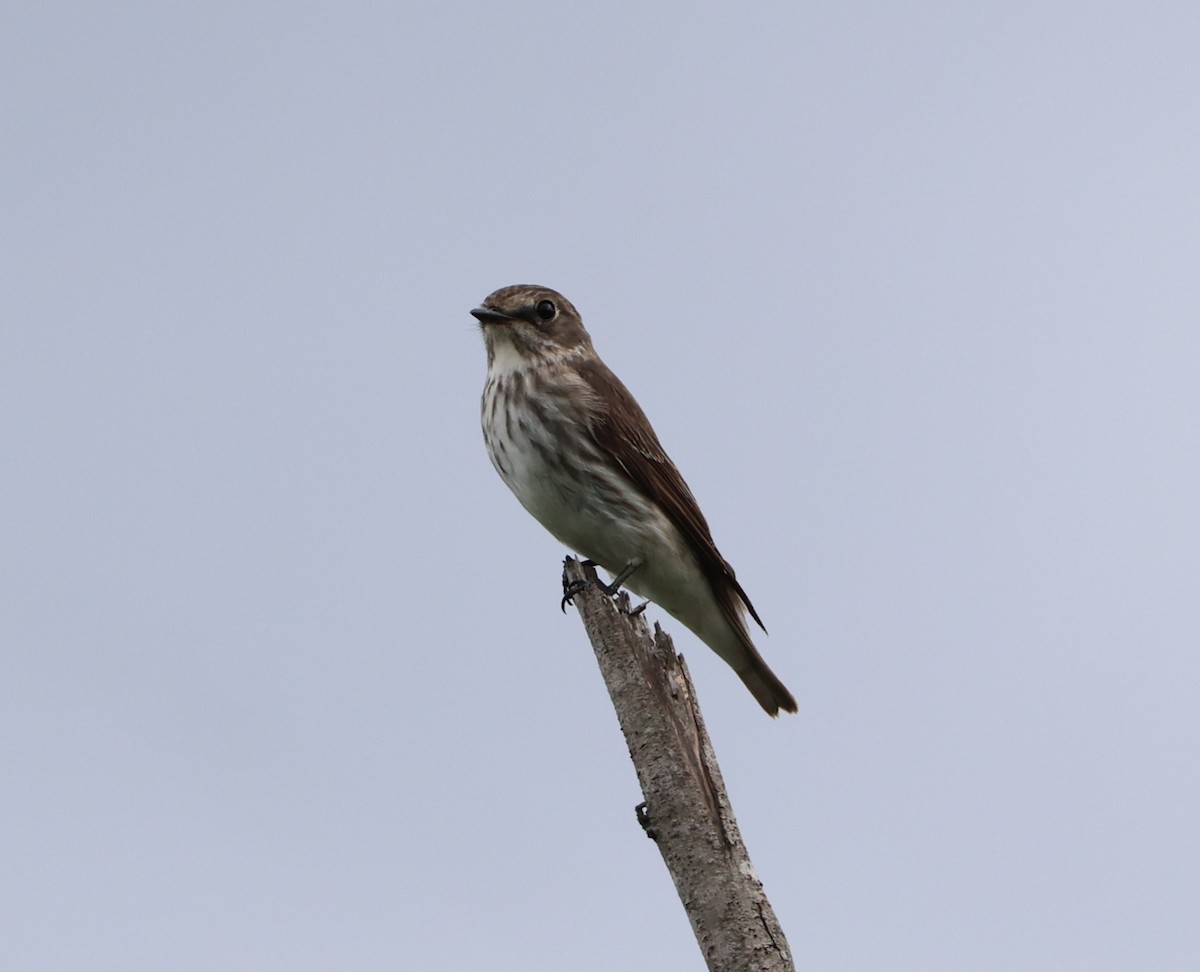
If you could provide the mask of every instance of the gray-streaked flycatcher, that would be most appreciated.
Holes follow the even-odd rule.
[[[692,631],[731,666],[767,713],[796,712],[796,701],[759,654],[750,638],[744,614],[763,625],[729,565],[718,551],[699,506],[632,395],[600,359],[576,309],[559,293],[540,286],[518,285],[495,290],[472,314],[480,323],[487,347],[488,369],[482,401],[482,428],[491,463],[524,507],[563,544],[606,569],[632,591],[658,604]]]

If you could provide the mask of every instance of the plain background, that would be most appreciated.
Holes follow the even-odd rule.
[[[1194,3],[409,4],[9,2],[1,11],[0,318],[0,965],[7,970],[699,969],[702,961],[657,852],[635,823],[636,781],[577,617],[558,613],[561,547],[525,515],[488,465],[477,423],[485,351],[469,310],[497,286],[527,281],[559,288],[580,308],[601,352],[649,412],[770,630],[760,648],[798,697],[800,715],[771,722],[719,660],[670,622],[693,673],[744,836],[802,969],[1193,970],[1200,961],[1200,389],[1200,8]]]

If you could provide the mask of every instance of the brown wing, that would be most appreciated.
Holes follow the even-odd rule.
[[[666,454],[643,411],[619,379],[597,357],[580,365],[581,375],[594,391],[600,407],[590,429],[598,444],[620,463],[632,482],[648,497],[661,506],[692,548],[720,604],[736,630],[744,631],[733,595],[737,596],[760,628],[766,629],[746,594],[737,581],[733,570],[716,548],[706,521],[693,495],[674,464]]]

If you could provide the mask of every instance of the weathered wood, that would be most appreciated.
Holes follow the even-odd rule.
[[[564,590],[571,582],[588,581],[589,585],[573,597],[594,650],[632,758],[646,803],[637,808],[638,822],[659,847],[711,972],[791,972],[794,968],[788,945],[742,842],[683,657],[675,652],[670,638],[656,623],[652,635],[643,614],[630,615],[628,595],[621,593],[615,602],[595,587],[595,570],[570,557],[564,563]]]

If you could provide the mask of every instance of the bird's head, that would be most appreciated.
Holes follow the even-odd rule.
[[[558,357],[571,352],[592,350],[590,338],[576,309],[564,296],[549,288],[533,285],[513,285],[496,290],[470,313],[479,321],[488,348],[489,364],[495,363],[497,357],[512,353],[525,363]]]

